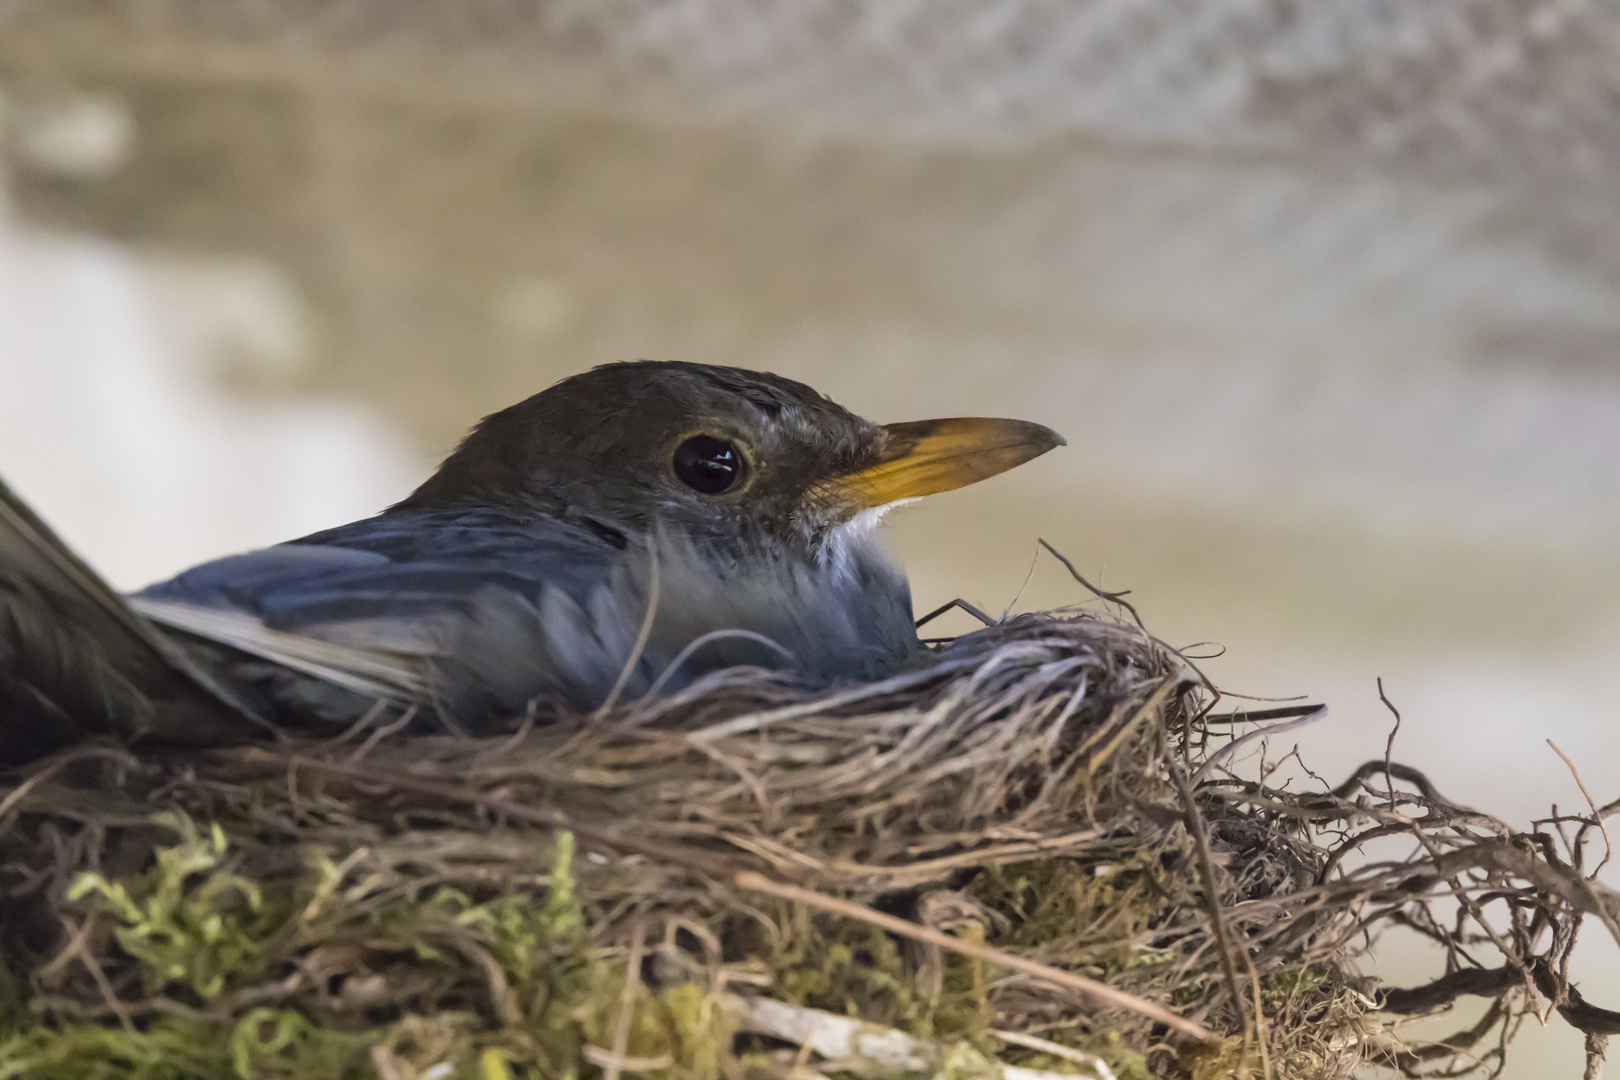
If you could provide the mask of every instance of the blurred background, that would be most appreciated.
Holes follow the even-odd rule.
[[[1391,725],[1375,677],[1405,717],[1394,749],[1451,795],[1516,821],[1585,805],[1551,738],[1601,801],[1620,789],[1620,104],[1620,4],[1595,0],[282,0],[0,0],[0,472],[119,586],[134,587],[200,560],[363,516],[406,494],[478,417],[594,364],[644,357],[745,365],[801,378],[876,421],[959,414],[1011,415],[1055,426],[1070,445],[1004,477],[894,514],[890,540],[911,571],[919,611],[960,595],[993,612],[1077,601],[1085,595],[1035,543],[1044,536],[1100,586],[1130,589],[1150,627],[1177,646],[1216,641],[1208,672],[1228,690],[1329,701],[1331,718],[1298,737],[1311,767],[1333,780],[1383,750]],[[1581,1040],[1557,1019],[1522,1036],[1509,1077],[1579,1076]],[[1590,926],[1582,989],[1599,1004],[1620,1008],[1620,950]],[[1405,945],[1378,954],[1386,977],[1420,982],[1434,957]]]

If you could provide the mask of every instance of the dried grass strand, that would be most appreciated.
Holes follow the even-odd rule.
[[[1092,979],[942,933],[812,890],[776,882],[752,871],[737,874],[734,880],[739,888],[765,893],[874,925],[894,933],[1022,973],[1052,984],[1076,991],[1112,1005],[1152,1019],[1196,1039],[1210,1041],[1217,1037],[1208,1029],[1157,1005]]]

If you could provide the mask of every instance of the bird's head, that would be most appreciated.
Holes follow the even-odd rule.
[[[725,548],[743,547],[818,558],[850,524],[868,520],[896,503],[970,484],[1024,463],[1065,441],[1041,424],[1002,419],[956,418],[878,425],[844,409],[806,385],[773,374],[699,364],[642,362],[606,365],[572,377],[481,422],[434,475],[399,508],[493,507],[519,515],[570,517],[591,528],[627,538],[646,533],[656,521],[680,529],[696,541]]]

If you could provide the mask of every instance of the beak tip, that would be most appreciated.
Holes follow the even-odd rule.
[[[999,474],[1067,444],[1065,437],[1043,425],[1029,421],[976,417],[907,422],[885,425],[888,440],[884,458],[874,465],[840,479],[857,504],[871,507],[959,488]]]
[[[1040,425],[1031,423],[1033,437],[1031,441],[1037,448],[1036,457],[1054,448],[1068,445],[1066,440],[1061,434],[1050,428]]]

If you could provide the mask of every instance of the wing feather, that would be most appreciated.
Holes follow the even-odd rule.
[[[272,629],[249,613],[136,597],[129,599],[133,609],[153,622],[209,640],[338,686],[364,697],[406,705],[430,701],[431,682],[421,663],[380,649],[349,646],[306,635]]]
[[[85,563],[15,494],[0,480],[0,700],[7,706],[0,734],[0,757],[24,757],[69,742],[83,733],[156,734],[180,740],[219,740],[269,725],[257,711],[137,613]]]

